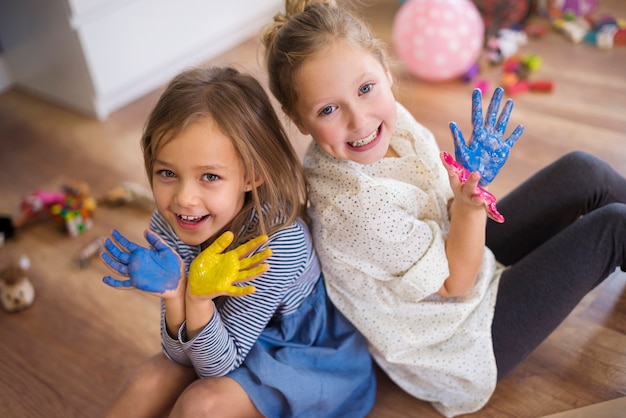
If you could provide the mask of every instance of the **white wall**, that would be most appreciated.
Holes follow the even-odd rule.
[[[282,0],[130,0],[18,0],[0,3],[0,37],[3,47],[4,63],[0,62],[0,83],[19,86],[38,96],[103,120],[112,112],[160,86],[183,68],[212,58],[257,33],[282,6]]]

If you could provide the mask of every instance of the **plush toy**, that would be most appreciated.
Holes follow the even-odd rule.
[[[110,190],[103,196],[98,199],[98,204],[105,206],[131,206],[151,212],[155,209],[154,199],[151,191],[139,184],[130,182],[122,182],[120,185]]]
[[[30,260],[26,255],[22,255],[19,259],[17,263],[13,262],[8,266],[0,270],[0,296],[3,308],[8,312],[17,312],[30,307],[33,303],[35,295],[35,290],[27,275],[30,265]]]

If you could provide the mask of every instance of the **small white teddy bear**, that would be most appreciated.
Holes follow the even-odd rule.
[[[30,260],[26,255],[22,255],[17,263],[12,264],[0,271],[0,296],[3,307],[8,312],[16,312],[27,308],[32,305],[35,295],[35,290],[26,273],[30,267]]]

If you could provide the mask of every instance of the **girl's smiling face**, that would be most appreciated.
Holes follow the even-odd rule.
[[[152,174],[154,195],[156,206],[183,242],[190,245],[200,245],[213,236],[230,223],[243,207],[246,191],[251,190],[250,184],[245,177],[244,169],[241,160],[230,139],[222,133],[211,118],[205,118],[191,124],[160,149],[156,157]]]
[[[392,79],[388,68],[384,67],[372,54],[342,42],[337,42],[327,50],[304,62],[295,75],[297,99],[294,121],[303,134],[310,134],[318,145],[330,155],[340,159],[350,160],[363,164],[370,164],[383,158],[387,153],[396,119],[396,104],[391,87]]]

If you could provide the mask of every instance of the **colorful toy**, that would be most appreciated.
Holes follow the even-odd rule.
[[[476,62],[483,48],[484,34],[483,20],[475,6],[470,0],[409,0],[400,7],[392,24],[393,46],[398,56],[406,65],[409,71],[416,76],[428,81],[442,81],[461,76]]]
[[[537,8],[540,13],[547,16],[552,19],[560,18],[564,16],[586,16],[593,12],[598,7],[598,0],[538,0]]]
[[[543,63],[539,56],[531,54],[522,55],[517,54],[506,59],[502,65],[503,72],[501,77],[500,84],[509,96],[513,96],[527,91],[548,93],[553,91],[554,87],[553,81],[548,79],[534,80],[530,79],[531,74],[539,69]]]
[[[62,227],[70,236],[75,237],[92,227],[92,217],[97,205],[96,200],[89,196],[89,187],[85,182],[73,181],[62,186],[60,191],[53,191],[37,190],[33,192],[22,201],[20,206],[21,210],[20,215],[12,221],[15,228],[23,226],[31,222],[44,219],[51,219]]]
[[[487,41],[485,49],[485,55],[489,62],[493,64],[499,64],[508,58],[516,54],[520,46],[526,45],[528,42],[528,38],[525,32],[511,29],[501,29],[497,31],[496,36],[490,37]]]
[[[35,290],[27,275],[30,265],[30,260],[26,255],[22,255],[17,262],[13,262],[9,265],[0,271],[0,296],[3,308],[8,312],[17,312],[25,309],[29,307],[33,304],[35,295]]]

